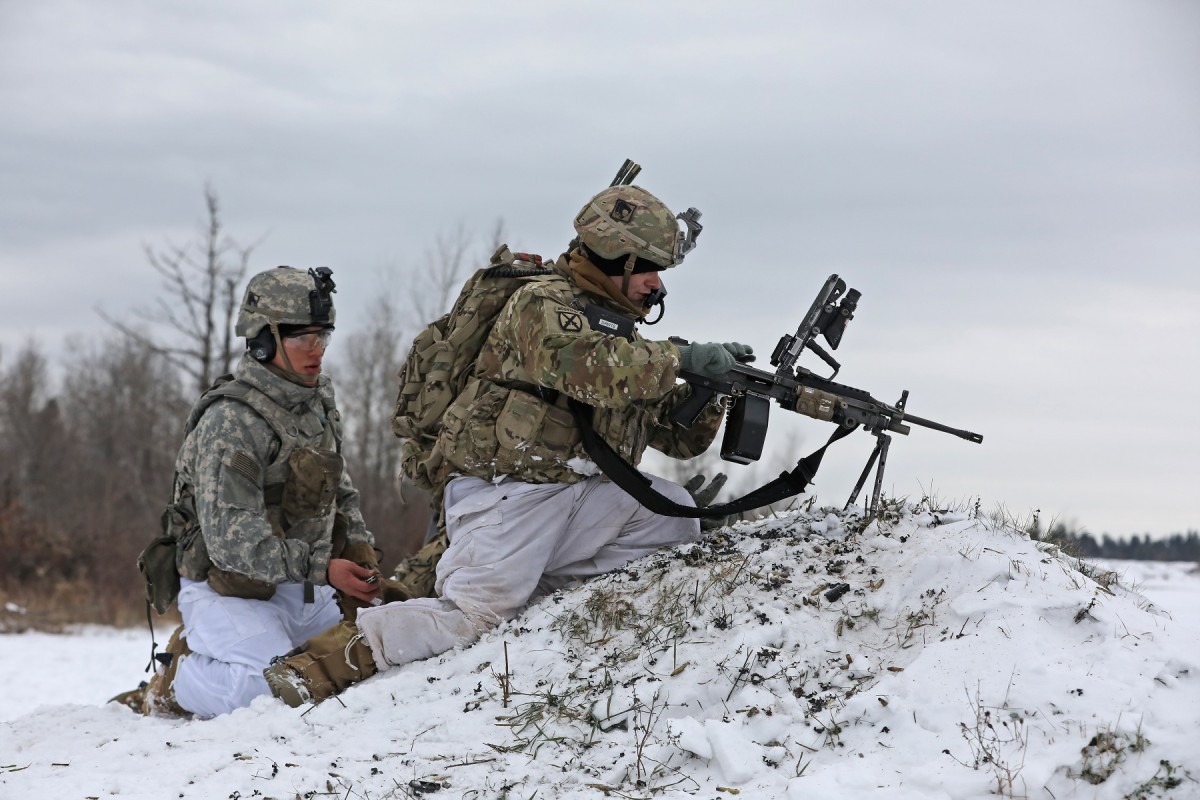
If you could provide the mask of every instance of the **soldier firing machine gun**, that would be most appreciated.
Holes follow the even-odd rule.
[[[824,284],[794,335],[783,335],[771,356],[774,374],[739,363],[717,381],[687,371],[679,375],[693,387],[692,395],[672,413],[674,422],[688,428],[715,394],[725,396],[728,408],[721,454],[723,459],[744,465],[759,460],[766,436],[771,399],[785,409],[840,425],[830,442],[861,426],[876,437],[876,444],[846,505],[847,509],[858,497],[873,466],[877,469],[868,514],[876,514],[892,433],[907,435],[914,424],[981,444],[983,436],[906,413],[908,389],[893,406],[878,401],[867,392],[833,381],[841,366],[816,340],[821,336],[832,350],[837,350],[847,323],[853,318],[861,293],[848,287],[835,273]],[[827,379],[795,364],[805,349],[810,350],[834,370]],[[676,343],[687,344],[685,340],[672,338]]]

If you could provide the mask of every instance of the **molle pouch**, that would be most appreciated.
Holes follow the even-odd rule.
[[[399,376],[400,387],[392,423],[394,433],[400,438],[414,438],[428,432],[449,403],[454,399],[449,384],[451,367],[454,355],[452,346],[445,339],[448,315],[431,324],[416,337]]]
[[[308,448],[298,448],[291,453],[288,459],[289,474],[283,489],[282,508],[291,523],[327,516],[333,508],[344,465],[343,457],[334,451]]]
[[[426,447],[423,442],[412,439],[403,439],[401,446],[401,468],[403,475],[419,487],[428,492],[434,491],[445,479],[445,460],[443,451],[438,446]]]
[[[274,584],[253,579],[242,574],[225,570],[212,566],[209,570],[207,579],[209,587],[218,594],[224,596],[255,600],[270,600],[274,595],[276,588]]]
[[[540,441],[542,445],[556,451],[567,452],[573,448],[582,440],[574,417],[570,411],[557,405],[548,405],[540,437]]]
[[[496,437],[502,447],[514,450],[525,449],[535,442],[547,413],[548,404],[536,396],[523,391],[514,390],[510,392],[496,421]]]
[[[495,422],[508,391],[488,382],[472,380],[449,407],[442,420],[442,428],[435,450],[440,450],[439,460],[444,459],[443,470],[449,467],[471,469],[488,469],[496,457],[497,449]]]
[[[471,418],[477,414],[477,401],[490,404],[496,401],[490,396],[496,393],[497,387],[489,383],[487,387],[480,380],[470,380],[459,394],[447,408],[441,419],[441,430],[437,435],[447,437],[452,443],[463,432]]]
[[[422,384],[414,394],[412,382],[402,384],[400,392],[401,402],[407,403],[411,417],[414,422],[410,436],[435,427],[445,410],[454,399],[451,381],[455,352],[451,343],[445,340],[429,342],[420,352]]]
[[[137,565],[145,583],[146,599],[158,614],[164,614],[175,601],[180,590],[180,578],[176,564],[177,542],[176,531],[171,528],[169,517],[175,509],[169,505],[163,513],[163,535],[156,538],[142,551],[137,560]]]

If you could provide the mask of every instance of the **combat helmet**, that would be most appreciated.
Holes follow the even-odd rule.
[[[332,329],[336,315],[331,296],[336,291],[329,267],[311,268],[305,271],[285,266],[280,266],[254,275],[248,283],[236,322],[235,334],[247,339],[247,346],[254,358],[263,361],[272,359],[282,327],[285,333],[290,329],[317,326]]]
[[[665,269],[678,265],[695,245],[695,240],[701,229],[699,222],[700,212],[691,207],[685,214],[675,215],[663,202],[646,190],[636,185],[614,185],[595,195],[577,214],[573,223],[580,243],[603,262],[627,262],[632,255],[638,265],[632,272],[641,272]],[[687,233],[680,229],[679,218],[686,223]]]

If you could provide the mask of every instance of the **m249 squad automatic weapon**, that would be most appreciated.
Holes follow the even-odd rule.
[[[836,274],[829,277],[793,335],[783,335],[772,354],[771,365],[777,368],[774,373],[739,363],[717,380],[686,371],[679,375],[694,388],[690,397],[673,412],[673,421],[688,428],[715,394],[725,397],[728,408],[721,458],[744,465],[760,459],[766,436],[771,400],[785,409],[839,425],[826,446],[861,426],[876,437],[876,444],[846,505],[855,502],[873,466],[877,470],[868,512],[873,515],[877,510],[892,433],[908,435],[913,425],[946,433],[980,444],[983,436],[907,413],[908,389],[893,406],[877,400],[865,391],[833,381],[841,365],[816,341],[821,337],[831,350],[837,350],[848,322],[852,320],[862,293],[850,288]],[[795,363],[807,348],[834,370],[828,377],[821,377]],[[810,468],[814,473],[825,448],[821,448]],[[686,340],[672,339],[684,345]]]

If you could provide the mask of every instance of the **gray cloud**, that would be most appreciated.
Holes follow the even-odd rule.
[[[1200,442],[1200,427],[1151,408],[1147,398],[1195,396],[1200,212],[1200,7],[1188,2],[818,4],[608,3],[601,7],[535,2],[433,6],[413,3],[95,3],[50,0],[0,6],[0,263],[9,297],[0,336],[6,354],[31,335],[53,346],[70,333],[104,330],[93,308],[127,309],[148,303],[157,287],[140,247],[188,242],[201,218],[204,182],[217,188],[230,234],[258,245],[254,266],[328,264],[338,271],[344,320],[366,307],[382,266],[415,267],[436,235],[461,224],[482,232],[501,216],[515,246],[554,255],[570,237],[570,216],[628,155],[645,165],[641,182],[676,208],[697,205],[706,215],[702,245],[684,270],[670,274],[669,331],[695,338],[740,338],[768,351],[828,273],[838,271],[865,293],[860,315],[844,346],[845,371],[886,398],[912,388],[913,410],[985,432],[982,449],[917,433],[898,447],[893,475],[911,482],[939,476],[1019,509],[1058,506],[1097,530],[1170,532],[1200,525],[1200,505],[1179,482]]]

